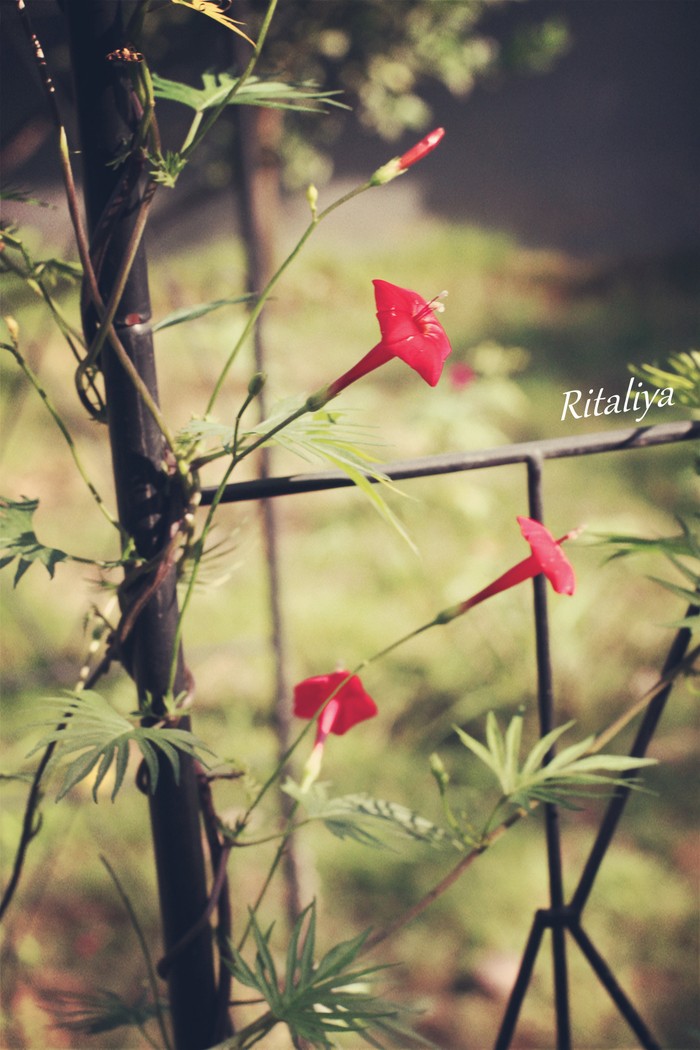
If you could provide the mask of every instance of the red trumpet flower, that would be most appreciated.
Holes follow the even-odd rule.
[[[373,281],[378,320],[382,337],[381,341],[357,363],[328,387],[323,395],[330,400],[352,383],[397,356],[411,367],[431,386],[435,386],[439,380],[445,360],[451,352],[449,340],[435,313],[441,311],[442,305],[439,301],[445,293],[428,302],[417,293],[378,279]]]
[[[313,750],[305,766],[303,788],[308,787],[317,777],[320,771],[323,750],[328,734],[342,735],[359,723],[375,716],[378,710],[374,701],[366,692],[359,677],[342,670],[333,673],[308,678],[294,686],[293,712],[298,717],[311,719],[320,711]]]

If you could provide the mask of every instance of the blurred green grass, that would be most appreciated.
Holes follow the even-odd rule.
[[[560,421],[563,389],[587,385],[625,392],[628,360],[640,363],[685,348],[695,307],[692,296],[657,272],[640,295],[637,277],[618,273],[597,279],[590,267],[553,253],[526,251],[504,236],[422,220],[385,244],[377,237],[333,245],[333,236],[319,236],[278,288],[265,320],[270,399],[317,388],[338,374],[377,341],[370,278],[381,277],[431,295],[450,289],[444,321],[458,359],[476,366],[480,377],[464,389],[446,379],[432,391],[395,361],[346,394],[338,408],[375,427],[381,460],[601,429],[598,420]],[[514,516],[527,512],[524,470],[508,467],[403,484],[404,496],[387,496],[418,547],[418,556],[383,524],[358,492],[339,491],[277,501],[290,679],[351,666],[485,584],[524,555]],[[695,508],[692,450],[682,446],[548,463],[544,491],[546,521],[556,534],[586,522],[589,536],[567,548],[579,580],[576,597],[550,599],[558,722],[575,717],[582,733],[601,729],[653,682],[673,633],[665,624],[682,614],[678,600],[646,578],[666,569],[652,558],[606,562],[607,552],[589,542],[598,532],[668,533]],[[454,776],[455,790],[468,811],[485,814],[483,778],[454,740],[454,721],[479,736],[487,709],[511,712],[524,701],[532,739],[536,685],[529,588],[524,587],[501,596],[447,627],[432,630],[368,670],[364,679],[381,715],[327,747],[324,772],[338,793],[365,790],[439,817],[427,756],[437,748]],[[145,801],[132,787],[94,807],[82,785],[58,808],[52,802],[49,786],[42,832],[30,850],[27,872],[7,930],[5,1011],[14,1045],[47,1047],[38,993],[103,985],[136,996],[144,967],[97,854],[107,854],[139,908],[157,954],[157,915]],[[666,1045],[686,1049],[697,1017],[688,960],[697,957],[694,772],[698,729],[694,697],[678,686],[655,744],[664,762],[644,777],[653,794],[634,798],[589,907],[591,931]],[[535,816],[484,857],[434,909],[386,948],[387,957],[404,960],[394,993],[425,1010],[419,1025],[441,1046],[477,1050],[491,1042],[534,907],[547,905],[541,819]],[[197,596],[186,630],[186,652],[196,680],[195,731],[260,783],[274,760],[271,657],[260,518],[254,505],[224,507],[217,535],[231,547],[228,581]],[[104,598],[83,569],[61,564],[52,583],[34,567],[15,592],[2,574],[5,774],[20,769],[39,732],[30,728],[37,698],[73,686],[86,649],[81,620],[87,606]],[[43,541],[108,557],[115,549],[37,398],[25,394],[4,362],[4,491],[42,498],[36,529]],[[309,893],[318,892],[328,943],[366,925],[380,926],[439,879],[451,860],[418,848],[373,853],[314,828],[302,833]],[[244,322],[234,307],[164,333],[157,340],[162,402],[177,426],[202,411],[212,382]],[[153,315],[238,292],[241,248],[228,240],[213,240],[152,266]],[[74,402],[70,361],[37,307],[20,295],[16,301],[24,348],[82,443],[94,476],[111,492],[103,432],[82,418]],[[572,960],[577,1046],[623,1050],[630,1036],[580,962]],[[603,805],[594,802],[562,818],[567,886],[572,888]],[[520,1046],[541,1047],[550,1037],[550,973],[543,959],[519,1029]],[[253,900],[264,863],[256,851],[240,850],[230,868],[238,909]],[[27,787],[11,781],[5,788],[1,842],[8,871]],[[49,1029],[53,1046],[137,1047],[143,1043],[122,1031],[90,1040]],[[215,413],[230,420],[243,398],[251,364],[241,357]],[[103,689],[124,712],[134,705],[129,683],[113,675]],[[245,805],[245,784],[221,785],[220,806],[234,815]],[[275,453],[277,472],[306,470],[304,464]],[[663,409],[644,422],[684,418],[678,409]],[[628,417],[611,417],[604,429],[631,424]],[[272,916],[282,893],[279,885],[267,905]],[[255,830],[269,829],[269,812]]]

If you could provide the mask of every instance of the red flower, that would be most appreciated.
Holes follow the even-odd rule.
[[[447,335],[434,314],[441,307],[437,302],[440,296],[428,302],[417,293],[382,280],[373,280],[378,317],[382,340],[356,364],[327,388],[325,400],[330,400],[352,383],[397,356],[411,367],[431,386],[435,386],[440,378],[444,362],[452,351]]]
[[[445,129],[441,127],[435,129],[400,157],[398,163],[400,169],[405,170],[409,168],[435,149],[445,135]]]
[[[293,711],[297,717],[312,719],[320,710],[314,747],[305,766],[302,788],[306,789],[317,777],[320,771],[323,749],[329,733],[342,735],[359,723],[375,716],[378,710],[374,701],[365,691],[358,675],[349,676],[349,672],[342,670],[330,674],[311,677],[295,685]]]
[[[312,719],[330,696],[334,694],[322,712],[317,731],[317,743],[321,734],[324,738],[331,732],[337,735],[342,735],[355,725],[378,714],[376,704],[366,692],[359,677],[355,675],[348,678],[349,672],[341,670],[330,674],[311,677],[297,684],[294,688],[294,714],[298,717]]]
[[[454,616],[465,612],[474,606],[495,595],[542,573],[546,575],[556,592],[573,595],[575,587],[575,579],[572,566],[561,550],[560,544],[575,534],[569,533],[556,541],[549,531],[537,521],[524,517],[517,518],[524,537],[531,546],[531,555],[513,567],[488,586],[455,608]]]

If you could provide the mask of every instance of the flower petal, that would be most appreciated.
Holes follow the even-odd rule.
[[[530,545],[533,556],[557,593],[572,595],[575,589],[575,577],[573,568],[563,552],[560,545],[543,525],[533,519],[519,516],[517,519],[524,537]]]
[[[392,355],[400,358],[417,372],[430,386],[435,386],[440,378],[444,362],[451,352],[451,346],[442,326],[435,316],[432,305],[417,293],[383,280],[373,280],[378,320],[382,336],[381,345]]]
[[[294,688],[294,715],[303,718],[313,718],[336,689],[335,696],[337,710],[332,724],[324,729],[337,735],[342,735],[355,725],[376,715],[378,710],[374,701],[365,691],[359,676],[353,675],[348,679],[349,672],[343,670],[330,674],[311,677],[297,684]]]

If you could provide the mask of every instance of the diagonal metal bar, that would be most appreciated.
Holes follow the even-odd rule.
[[[523,1002],[527,992],[547,922],[543,911],[536,911],[523,954],[519,971],[508,1002],[493,1050],[508,1050],[513,1036]]]
[[[507,445],[487,450],[445,454],[378,465],[377,469],[391,479],[397,481],[441,475],[527,462],[529,456],[538,455],[545,460],[567,458],[601,453],[645,448],[700,439],[700,421],[682,421],[654,426],[622,429],[577,437],[568,437]],[[226,503],[349,487],[355,483],[341,471],[326,471],[260,479],[230,484],[225,489],[222,502]],[[210,505],[217,488],[205,486],[202,490],[202,505]]]
[[[579,916],[585,905],[620,818],[631,792],[629,787],[623,786],[617,788],[610,801],[577,887],[571,899],[570,908]],[[652,700],[647,709],[630,752],[635,758],[644,756],[660,719],[673,686],[671,682]],[[676,634],[663,668],[662,676],[667,676],[681,664],[691,640],[690,628],[682,628]],[[697,606],[690,606],[687,615],[698,615],[700,610]],[[625,779],[635,775],[633,770]]]
[[[601,983],[612,999],[621,1015],[626,1021],[645,1050],[661,1050],[661,1046],[652,1034],[620,986],[610,968],[593,944],[589,937],[577,922],[572,922],[569,927],[572,935]]]
[[[538,685],[538,704],[540,735],[544,736],[553,729],[554,707],[547,602],[546,579],[542,573],[533,579]],[[553,972],[558,1050],[570,1050],[571,1040],[565,932],[561,922],[552,923],[552,942]],[[545,826],[549,882],[550,904],[553,914],[560,914],[564,903],[563,881],[558,806],[548,802],[545,806]],[[532,454],[527,459],[528,498],[530,516],[539,521],[543,520],[542,480],[543,464],[542,455]],[[553,747],[547,754],[545,761],[550,761],[554,754]]]

